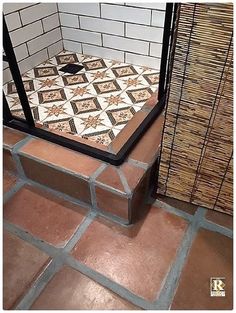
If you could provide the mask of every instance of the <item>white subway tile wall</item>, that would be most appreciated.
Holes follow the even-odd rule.
[[[32,68],[43,61],[43,57],[46,59],[60,52],[63,48],[67,50],[125,62],[129,62],[138,65],[144,65],[152,67],[159,70],[161,54],[163,33],[165,14],[165,3],[136,3],[132,2],[118,3],[67,3],[4,3],[3,8],[12,41],[21,70]],[[8,76],[9,70],[5,66],[4,83]]]
[[[85,53],[103,58],[113,59],[123,62],[129,62],[138,65],[143,65],[150,66],[159,70],[160,63],[166,3],[136,3],[132,2],[120,3],[100,3],[59,3],[58,5],[60,20],[62,28],[62,36],[65,49],[72,51]]]
[[[10,35],[18,63],[21,73],[27,71],[63,50],[63,46],[59,18],[58,8],[56,3],[3,3],[3,10]],[[4,83],[12,79],[8,66],[4,64],[3,79]]]

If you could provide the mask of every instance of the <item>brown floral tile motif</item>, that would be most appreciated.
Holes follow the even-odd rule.
[[[58,76],[59,74],[57,68],[54,66],[50,66],[52,67],[38,67],[34,68],[34,74],[36,78],[50,76]]]
[[[64,91],[61,87],[61,89],[57,89],[44,91],[39,91],[38,94],[39,102],[40,104],[45,103],[53,102],[57,101],[61,101],[66,100],[66,96]]]
[[[42,124],[45,126],[49,129],[51,130],[64,132],[67,133],[73,134],[77,133],[77,131],[74,123],[73,118],[64,118],[66,119],[61,119],[53,121],[49,121]]]
[[[86,113],[98,111],[102,110],[102,109],[96,97],[89,97],[91,98],[87,98],[80,100],[73,100],[70,102],[74,113],[76,115],[78,115],[82,113]]]
[[[123,97],[119,95],[110,95],[109,97],[105,97],[106,100],[104,101],[109,104],[107,105],[109,106],[115,105],[117,106],[123,103],[124,103],[124,97]]]
[[[111,69],[116,77],[119,78],[133,75],[137,75],[138,74],[134,67],[131,65],[127,65],[129,66],[123,66],[115,68],[113,68]]]
[[[91,140],[96,142],[97,143],[101,144],[106,145],[106,146],[110,144],[115,137],[113,131],[110,129],[106,129],[108,130],[86,134],[82,136],[83,138]]]
[[[97,93],[98,94],[111,93],[109,92],[120,91],[121,89],[121,88],[117,82],[116,80],[108,80],[110,81],[100,82],[93,83],[93,87],[94,87]]]
[[[85,74],[77,74],[75,75],[71,75],[63,76],[62,78],[65,86],[72,85],[80,84],[84,83],[88,83],[88,80]]]
[[[138,78],[130,78],[124,81],[126,85],[126,87],[132,87],[130,86],[136,87],[140,85],[142,85],[142,80]]]
[[[82,123],[85,127],[84,129],[90,128],[90,127],[95,129],[99,126],[104,126],[103,121],[104,120],[100,118],[100,115],[95,116],[89,115],[89,116],[84,118],[80,117],[80,118],[83,122]]]
[[[54,78],[47,78],[44,80],[39,79],[38,82],[39,80],[40,89],[43,88],[50,88],[56,85],[56,84],[58,77]]]
[[[78,96],[83,97],[86,93],[90,93],[89,89],[86,87],[78,87],[74,89],[73,90],[73,96]]]
[[[94,73],[91,73],[91,78],[92,76],[93,80],[100,79],[109,78],[109,76],[106,70],[102,71],[98,71]]]
[[[126,91],[127,94],[133,103],[137,103],[145,101],[149,99],[153,92],[151,89],[152,88],[143,88],[139,89]]]
[[[67,54],[65,55],[58,55],[56,56],[56,60],[59,66],[61,64],[74,63],[79,62],[79,61],[76,54]]]
[[[150,74],[144,74],[142,75],[147,82],[151,85],[157,84],[159,81],[159,77],[158,73],[152,73]]]
[[[107,68],[107,67],[103,59],[97,59],[99,60],[94,60],[86,62],[82,62],[85,69],[88,71],[100,69]]]
[[[57,117],[63,114],[66,114],[65,109],[66,109],[63,104],[59,105],[58,106],[54,104],[54,105],[48,108],[45,108],[46,111],[45,112],[47,115],[47,117],[55,116]]]
[[[135,111],[132,107],[124,107],[126,108],[117,109],[106,111],[107,114],[113,126],[114,125],[119,125],[126,124],[133,116],[136,112]]]

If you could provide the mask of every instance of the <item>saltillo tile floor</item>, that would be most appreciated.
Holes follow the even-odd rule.
[[[4,171],[4,219],[3,264],[4,268],[3,285],[3,309],[84,309],[97,310],[116,309],[126,310],[157,309],[232,309],[233,289],[232,271],[233,265],[232,246],[232,217],[194,206],[189,206],[185,203],[162,197],[152,201],[152,206],[137,223],[126,227],[114,222],[106,220],[93,211],[89,211],[79,203],[72,202],[57,193],[31,181],[20,178],[12,172]],[[225,287],[225,297],[210,297],[210,277],[224,277]],[[15,142],[21,138],[15,136],[11,142]]]
[[[157,91],[159,79],[159,73],[151,68],[143,67],[87,55],[66,51],[62,51],[61,53],[30,70],[22,75],[24,85],[35,122],[42,125],[48,130],[63,132],[90,140],[108,146],[138,111],[140,111],[152,94]],[[12,114],[19,117],[24,117],[21,105],[16,90],[14,82],[12,81],[4,85],[4,91],[11,110]],[[70,63],[82,66],[84,68],[75,74],[65,73],[60,69]]]

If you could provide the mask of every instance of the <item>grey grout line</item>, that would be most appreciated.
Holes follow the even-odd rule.
[[[84,219],[82,223],[78,226],[78,228],[72,237],[68,242],[65,247],[64,246],[63,252],[67,252],[67,253],[71,251],[90,225],[94,220],[97,215],[95,212],[90,212]]]
[[[157,299],[155,302],[156,309],[161,310],[166,310],[170,309],[170,306],[173,300],[183,268],[189,252],[198,230],[200,226],[200,222],[205,214],[205,210],[199,207],[197,211],[194,216],[194,217],[187,230],[185,234],[180,247],[178,250],[177,255],[173,264],[165,280],[165,282]]]
[[[92,208],[96,210],[97,208],[96,192],[95,189],[95,181],[98,176],[104,171],[107,166],[106,162],[105,164],[104,162],[92,175],[89,179],[89,184],[90,192],[91,196]]]
[[[226,227],[220,226],[220,225],[213,222],[209,221],[204,217],[201,222],[200,225],[200,227],[216,232],[217,232],[228,237],[233,238],[233,231],[230,229]],[[157,199],[156,199],[154,203],[152,204],[156,207],[162,208],[163,209],[167,211],[185,219],[189,221],[191,221],[194,219],[194,215],[189,214],[186,212],[182,211],[163,202]],[[206,211],[204,212],[207,212],[207,209],[200,207],[198,208]]]
[[[60,269],[63,265],[63,261],[60,257],[56,257],[58,258],[53,259],[46,268],[36,280],[23,298],[17,305],[14,310],[29,310],[31,306],[49,282],[53,277]]]
[[[13,146],[11,153],[16,165],[17,171],[19,175],[19,177],[23,179],[25,178],[25,174],[19,158],[18,152],[20,148],[21,148],[30,141],[32,140],[32,137],[30,136],[28,136]]]
[[[72,257],[71,256],[67,256],[65,260],[66,264],[85,275],[101,285],[105,287],[132,303],[144,309],[154,309],[154,306],[150,303],[144,299],[134,294],[129,290],[99,273],[76,260]]]
[[[233,230],[230,229],[219,225],[205,219],[201,221],[200,226],[201,227],[208,230],[215,232],[217,232],[221,234],[230,238],[233,238]]]
[[[137,167],[143,168],[143,169],[147,170],[149,166],[147,166],[149,165],[143,162],[138,161],[130,158],[128,158],[127,162],[132,165],[136,166]]]
[[[168,212],[176,215],[185,219],[189,221],[192,221],[194,217],[195,216],[188,213],[178,209],[157,199],[153,202],[153,205],[162,209],[163,209]]]
[[[60,167],[54,164],[48,162],[44,160],[36,158],[33,156],[20,152],[20,155],[39,163],[50,167],[54,169],[55,170],[62,172],[68,175],[70,175],[76,178],[83,180],[87,182],[91,182],[91,178],[89,178],[86,176],[81,175],[70,170],[63,168]],[[122,192],[113,188],[109,186],[109,187],[105,184],[98,182],[96,182],[96,185],[102,186],[105,190],[112,192],[118,195],[121,195],[125,197],[126,197],[130,196],[128,195],[124,192]],[[95,183],[92,183],[92,185],[95,185]],[[96,170],[95,174],[97,172]]]
[[[97,214],[97,215],[102,217],[114,223],[118,224],[123,227],[126,227],[130,225],[128,221],[128,220],[121,218],[115,215],[108,212],[105,212],[99,209],[98,208],[96,212]]]
[[[69,174],[74,177],[77,178],[88,181],[88,177],[86,176],[81,175],[68,169],[61,167],[58,166],[49,162],[36,157],[23,152],[20,152],[19,155],[32,160],[39,163],[50,167],[58,171],[60,171],[64,173]]]
[[[31,180],[27,178],[26,179],[25,181],[27,185],[34,186],[44,190],[56,196],[72,203],[82,207],[83,208],[90,210],[91,209],[91,205],[88,203],[82,202],[82,201],[68,195],[57,190],[51,188],[45,185],[43,185],[35,181]]]
[[[16,235],[16,236],[30,244],[43,251],[48,255],[52,257],[54,257],[58,254],[59,248],[57,248],[31,234],[27,231],[14,224],[11,223],[4,219],[3,228],[11,233]]]
[[[130,194],[132,193],[129,185],[128,184],[127,180],[125,176],[120,168],[117,168],[117,171],[123,186],[125,191],[128,195],[132,195]]]
[[[8,192],[3,194],[3,204],[4,204],[19,190],[25,185],[25,181],[20,179],[18,179],[16,183]]]

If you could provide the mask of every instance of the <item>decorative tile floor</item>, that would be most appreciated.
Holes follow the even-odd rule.
[[[108,146],[112,141],[132,118],[142,107],[152,94],[158,88],[159,75],[157,71],[146,67],[137,66],[101,58],[76,53],[67,51],[63,51],[56,56],[39,65],[22,75],[25,88],[34,119],[37,123],[41,124],[49,130],[54,130],[64,132],[94,141]],[[4,85],[4,89],[12,114],[16,116],[24,117],[14,83],[10,82]],[[70,62],[84,67],[76,74],[71,74],[60,71],[60,69]]]

